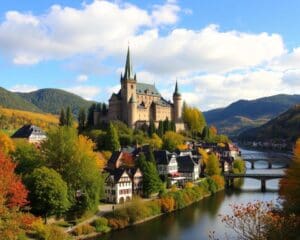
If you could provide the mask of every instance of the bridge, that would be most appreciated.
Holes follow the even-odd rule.
[[[278,163],[276,164],[281,164],[283,165],[282,168],[286,168],[289,167],[290,161],[290,159],[288,158],[284,159],[280,159],[264,158],[245,158],[243,159],[245,162],[249,162],[251,165],[251,169],[254,169],[255,167],[255,163],[258,162],[267,162],[268,164],[268,168],[272,170],[273,164]]]
[[[224,176],[227,188],[233,187],[233,182],[234,178],[249,178],[256,179],[261,181],[261,191],[264,192],[266,191],[266,181],[269,180],[283,178],[285,174],[281,173],[275,174],[255,173],[250,173],[238,174],[228,173],[224,173]]]

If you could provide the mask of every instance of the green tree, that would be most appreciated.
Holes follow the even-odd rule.
[[[156,193],[161,189],[162,185],[161,178],[160,180],[159,176],[155,163],[154,163],[151,161],[147,161],[145,156],[142,152],[138,157],[137,161],[137,165],[141,170],[143,174],[143,189],[145,196],[149,196],[154,193]]]
[[[111,122],[108,127],[108,129],[105,138],[105,149],[111,151],[116,151],[120,149],[120,144],[118,134],[115,128]]]
[[[103,191],[103,182],[101,174],[99,173],[97,165],[98,157],[97,153],[93,152],[94,147],[94,143],[86,137],[77,134],[76,129],[70,127],[52,128],[48,133],[48,138],[42,145],[42,151],[48,167],[52,168],[59,172],[68,186],[69,199],[72,205],[69,213],[73,215],[81,215],[87,210],[93,210],[98,205],[100,196]]]
[[[184,138],[181,134],[170,131],[167,131],[163,136],[162,141],[163,139],[163,144],[162,148],[167,150],[170,151],[174,151],[177,147],[179,145],[183,144],[184,140]]]
[[[94,125],[94,113],[96,110],[96,104],[94,103],[89,107],[88,111],[87,122],[87,127],[93,127]]]
[[[45,162],[41,156],[40,152],[39,151],[35,146],[31,144],[26,141],[17,141],[16,144],[16,149],[12,156],[14,160],[17,164],[17,166],[15,170],[17,174],[22,175],[23,177],[33,172],[34,169],[41,167],[45,165]]]
[[[62,108],[60,113],[59,120],[59,125],[62,126],[66,125],[66,117],[64,109]]]
[[[170,122],[168,118],[166,118],[163,122],[163,133],[168,132],[166,131],[171,131],[171,127]]]
[[[81,108],[79,112],[78,119],[78,126],[79,132],[81,132],[85,129],[86,123],[86,116],[85,109]]]
[[[150,137],[156,132],[156,128],[153,120],[151,118],[149,125],[148,132],[148,136],[150,136]]]
[[[210,133],[209,128],[206,124],[206,127],[205,125],[202,131],[202,139],[208,141],[210,138]]]
[[[158,130],[157,128],[157,133],[159,137],[162,137],[164,133],[164,130],[163,121],[159,121]]]
[[[209,155],[207,160],[206,169],[205,167],[205,172],[208,176],[219,175],[221,174],[221,170],[219,161],[217,157],[214,153],[213,153]]]
[[[68,105],[66,112],[66,120],[65,125],[69,127],[72,126],[73,122],[73,115],[71,111],[71,109]]]
[[[30,174],[26,180],[26,184],[29,190],[29,197],[31,205],[33,212],[40,214],[44,217],[46,224],[47,222],[47,217],[52,215],[56,215],[58,216],[62,214],[69,208],[70,204],[68,200],[68,191],[67,184],[63,180],[59,173],[58,174],[55,170],[44,167],[42,167],[34,170],[32,174]]]

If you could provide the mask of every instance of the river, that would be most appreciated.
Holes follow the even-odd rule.
[[[260,190],[260,181],[253,179],[245,179],[241,190],[227,191],[220,192],[188,207],[170,214],[165,215],[145,223],[121,230],[112,232],[98,239],[105,240],[115,240],[119,239],[126,240],[185,240],[204,240],[209,239],[209,232],[214,231],[217,233],[214,235],[220,239],[226,239],[226,233],[228,240],[233,233],[222,223],[219,215],[230,214],[231,212],[230,204],[234,204],[245,203],[257,200],[266,201],[271,201],[276,202],[278,198],[278,184],[279,180],[271,180],[267,181],[267,191],[263,193]],[[267,169],[267,162],[256,162],[254,170],[249,169],[251,165],[247,163],[247,172],[256,173],[262,172],[277,173],[284,171],[278,163],[273,165],[274,169]],[[248,156],[260,158],[269,158],[274,157],[274,153],[267,153],[250,150],[241,149],[244,159]],[[281,153],[276,156],[284,157]]]

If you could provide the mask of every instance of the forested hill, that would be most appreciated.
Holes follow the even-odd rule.
[[[0,106],[8,108],[16,109],[34,112],[41,112],[43,111],[30,102],[29,102],[20,96],[3,88],[0,87]]]
[[[300,136],[300,103],[282,114],[263,125],[257,128],[247,130],[239,135],[240,140],[254,141],[260,140],[258,141],[271,140],[286,140],[290,142],[295,142]]]
[[[15,93],[19,96],[23,98],[27,101],[33,104],[43,111],[49,113],[55,114],[59,114],[60,110],[69,106],[70,106],[73,112],[76,116],[80,108],[86,109],[90,107],[93,102],[86,100],[79,96],[60,89],[41,89],[36,91],[28,93]]]
[[[240,100],[231,104],[227,107],[204,112],[206,120],[209,125],[215,125],[218,129],[220,133],[227,134],[231,136],[238,136],[242,132],[247,129],[259,126],[267,122],[290,108],[296,104],[300,103],[300,95],[291,95],[282,94],[273,96],[261,98],[254,100]]]

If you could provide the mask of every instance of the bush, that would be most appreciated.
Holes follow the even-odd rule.
[[[91,224],[95,227],[96,231],[97,232],[101,232],[105,233],[110,231],[110,228],[108,226],[108,220],[106,218],[102,217],[101,217],[97,219]]]
[[[209,186],[209,190],[211,193],[215,193],[218,189],[218,187],[215,181],[210,177],[206,179],[208,180],[207,181]]]
[[[164,197],[160,199],[161,209],[162,212],[167,213],[165,212],[170,212],[174,211],[175,207],[175,202],[174,198],[170,197]]]
[[[91,233],[95,232],[95,228],[88,224],[83,224],[85,225],[81,225],[76,228],[73,230],[73,234],[77,236],[90,234]]]
[[[117,229],[121,229],[127,227],[129,225],[129,221],[128,223],[127,219],[121,218],[110,218],[109,220],[108,218],[108,223],[109,227],[110,227],[115,230]]]
[[[233,161],[233,170],[232,168],[233,173],[244,173],[246,169],[245,162],[241,159],[237,159]]]
[[[223,177],[219,175],[214,175],[210,178],[216,183],[217,187],[218,191],[219,190],[224,188],[225,184],[225,182]]]

